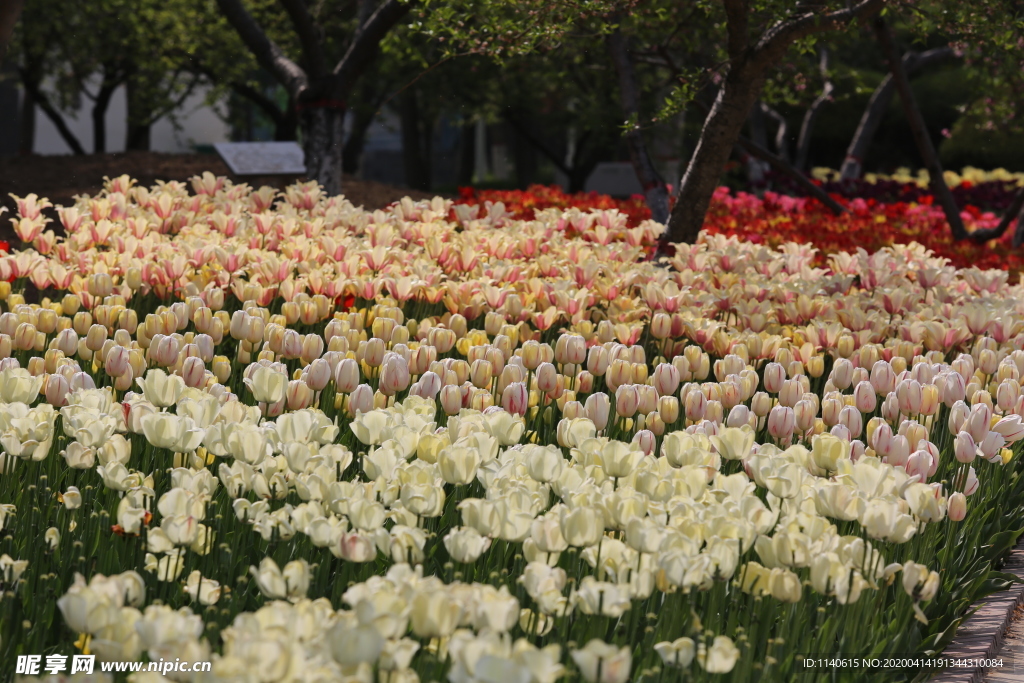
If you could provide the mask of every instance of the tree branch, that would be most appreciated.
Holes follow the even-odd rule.
[[[37,82],[27,77],[22,73],[22,81],[27,94],[43,111],[55,126],[62,138],[75,155],[84,155],[85,151],[80,142],[68,127],[64,119],[52,104]]]
[[[233,82],[228,85],[238,94],[253,103],[269,117],[276,125],[280,125],[284,121],[285,114],[273,100],[249,85],[239,82]]]
[[[553,163],[557,169],[567,176],[570,175],[570,169],[561,158],[547,147],[545,143],[531,133],[529,129],[521,124],[515,117],[510,114],[506,113],[503,117],[518,133]]]
[[[824,83],[822,91],[809,107],[804,116],[798,137],[795,167],[802,171],[806,170],[810,144],[810,136],[816,119],[822,106],[829,101],[834,90],[834,86],[828,74],[828,61],[829,57],[827,49],[823,47],[820,54],[819,67]]]
[[[260,65],[276,77],[294,98],[308,86],[308,78],[303,69],[285,55],[281,48],[269,38],[243,5],[241,0],[216,0],[220,9],[246,45],[252,52]]]
[[[777,170],[793,179],[806,193],[819,201],[831,210],[834,214],[839,215],[845,212],[845,208],[831,197],[819,186],[815,184],[802,172],[766,149],[741,136],[737,143],[750,155],[765,161]]]
[[[885,111],[897,89],[891,73],[886,75],[873,92],[858,124],[855,134],[848,147],[841,169],[841,180],[856,179],[861,177],[864,163],[869,147],[884,117]],[[902,60],[905,71],[908,75],[956,55],[955,51],[948,46],[928,50],[922,53],[909,52],[903,55]]]
[[[320,32],[303,0],[279,0],[286,11],[297,33],[303,54],[306,70],[310,78],[316,79],[326,74],[328,69],[321,38]]]
[[[784,116],[768,104],[761,102],[760,107],[763,113],[777,122],[777,129],[774,141],[775,148],[780,158],[788,161],[789,157],[788,137],[789,137],[788,123]]]
[[[780,59],[794,42],[815,34],[840,28],[856,20],[865,19],[875,14],[885,6],[887,0],[862,0],[856,4],[845,9],[824,13],[812,10],[795,18],[779,22],[767,30],[755,47],[755,51],[769,57],[769,63],[773,64]]]
[[[905,113],[920,154],[929,172],[929,180],[933,193],[940,202],[949,224],[954,240],[963,240],[969,236],[963,224],[959,210],[945,181],[942,168],[922,115],[913,96],[909,81],[904,70],[901,55],[890,30],[883,18],[877,16],[873,23],[877,38],[887,61],[901,99]]]
[[[1015,233],[1015,239],[1022,234],[1020,224],[1024,207],[1024,188],[1020,188],[1015,195],[1009,207],[1006,209],[1000,222],[995,228],[987,229],[977,230],[969,234],[969,239],[977,243],[983,243],[993,239],[997,239],[1003,235],[1010,226],[1014,219],[1018,219],[1018,227]],[[1016,242],[1013,246],[1020,246]]]
[[[338,78],[343,88],[350,87],[355,81],[373,57],[380,43],[395,24],[402,19],[416,1],[386,0],[357,31],[343,58],[335,67],[333,72]]]

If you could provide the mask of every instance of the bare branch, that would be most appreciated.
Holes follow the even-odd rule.
[[[632,165],[642,186],[653,220],[662,223],[667,221],[669,213],[669,199],[664,181],[655,168],[640,130],[634,126],[625,135],[629,149]],[[626,38],[618,27],[606,38],[610,54],[618,76],[620,103],[623,113],[629,119],[638,118],[640,113],[640,94],[634,66],[629,53]]]
[[[963,240],[969,236],[961,218],[959,210],[945,181],[942,167],[923,118],[914,98],[909,81],[904,70],[901,56],[890,29],[882,17],[875,17],[873,26],[899,93],[910,128],[924,163],[929,172],[931,189],[943,209],[954,240]]]
[[[525,126],[517,119],[513,115],[506,113],[503,118],[526,140],[551,161],[556,168],[567,176],[571,174],[571,169],[559,155],[554,152],[542,141],[538,138]]]
[[[1018,226],[1014,236],[1014,247],[1020,246],[1017,238],[1022,235],[1021,223],[1024,218],[1022,211],[1024,207],[1024,188],[1020,188],[1015,195],[1010,205],[1006,210],[999,224],[995,228],[977,230],[969,234],[970,240],[980,244],[989,240],[1001,237],[1010,226],[1015,218],[1018,222]]]
[[[789,133],[788,123],[784,116],[775,109],[761,101],[760,106],[763,113],[777,123],[777,129],[774,141],[775,148],[780,157],[785,160],[789,160],[789,149],[788,145]]]
[[[810,144],[810,137],[813,126],[822,106],[829,101],[834,90],[834,86],[828,73],[828,62],[829,56],[826,48],[822,48],[820,53],[819,70],[824,82],[823,89],[807,110],[803,119],[797,142],[796,161],[795,166],[802,171],[806,170]]]
[[[380,43],[395,24],[403,18],[417,0],[410,0],[406,2],[399,0],[386,0],[358,30],[343,58],[335,67],[333,72],[340,80],[343,88],[348,87],[354,82],[372,59]]]
[[[885,112],[896,90],[891,72],[882,81],[874,91],[863,113],[853,138],[848,147],[841,169],[842,180],[861,178],[864,161],[871,143],[884,117]],[[902,60],[905,70],[908,75],[946,59],[955,56],[956,52],[948,46],[928,50],[922,53],[909,52],[903,55]]]
[[[286,56],[278,45],[271,40],[242,4],[242,0],[217,0],[218,5],[228,21],[235,29],[243,41],[252,52],[260,65],[274,75],[294,98],[308,86],[307,74],[294,62]]]
[[[304,0],[279,0],[288,14],[298,36],[302,50],[306,68],[310,77],[314,79],[326,75],[328,69],[319,29],[305,4]]]

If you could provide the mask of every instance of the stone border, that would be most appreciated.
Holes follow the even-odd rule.
[[[996,656],[1000,649],[1008,626],[1012,620],[1015,609],[1024,602],[1024,586],[1015,585],[1009,589],[992,595],[980,601],[982,605],[978,610],[961,624],[954,639],[940,656],[944,658],[963,659],[984,659]],[[929,680],[933,683],[980,683],[985,679],[986,670],[979,667],[965,668],[947,668]],[[1021,541],[1009,554],[1001,570],[1024,579],[1024,541]]]

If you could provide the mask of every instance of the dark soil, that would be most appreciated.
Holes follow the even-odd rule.
[[[113,178],[126,173],[144,186],[153,186],[157,180],[172,180],[185,181],[206,171],[229,177],[236,183],[247,183],[255,188],[265,185],[281,188],[306,178],[294,176],[235,176],[217,154],[177,154],[146,152],[123,153],[77,156],[31,156],[0,159],[0,205],[8,207],[9,212],[0,217],[0,239],[10,240],[13,235],[8,218],[16,215],[16,205],[10,194],[24,196],[33,193],[49,199],[54,205],[72,205],[75,195],[85,194],[94,195],[102,189],[105,176]],[[377,182],[345,178],[344,194],[354,204],[370,210],[383,208],[407,195],[416,200],[430,198],[435,194],[392,186]],[[59,223],[50,223],[52,229],[59,230]]]

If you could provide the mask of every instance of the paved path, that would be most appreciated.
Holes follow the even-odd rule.
[[[1016,608],[1013,620],[1007,628],[1002,645],[995,658],[997,660],[1002,660],[1002,667],[994,667],[987,669],[984,679],[985,683],[1024,683],[1024,605]]]

